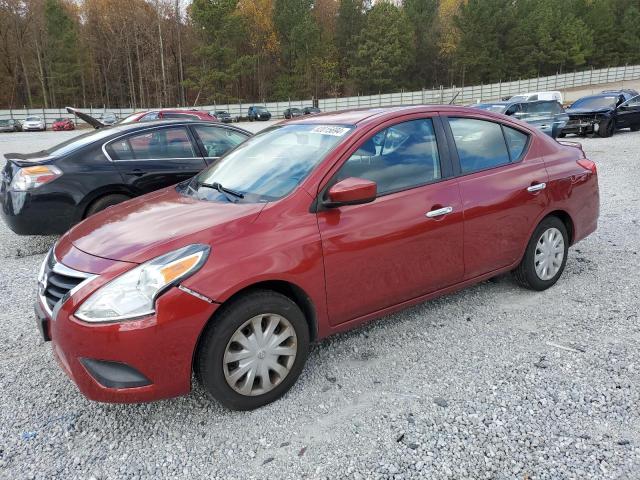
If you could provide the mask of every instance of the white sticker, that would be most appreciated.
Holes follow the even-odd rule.
[[[338,126],[315,126],[310,132],[340,137],[346,134],[350,129],[350,128]]]

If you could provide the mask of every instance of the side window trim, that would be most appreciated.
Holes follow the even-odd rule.
[[[468,116],[460,117],[450,116],[441,116],[443,123],[451,158],[453,165],[454,177],[470,175],[480,172],[487,171],[513,164],[518,163],[525,157],[531,144],[531,139],[532,135],[529,132],[523,131],[515,127],[505,125],[500,122],[484,118]],[[501,128],[502,134],[510,161],[509,163],[467,173],[462,173],[459,156],[449,121],[449,118],[466,118],[500,124]],[[511,157],[511,154],[504,129],[505,127],[512,128],[517,131],[527,135],[527,142],[519,158],[514,161]]]

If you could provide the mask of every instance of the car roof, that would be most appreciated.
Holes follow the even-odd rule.
[[[213,122],[204,120],[186,119],[165,119],[163,120],[157,120],[142,122],[138,122],[122,124],[106,127],[115,134],[127,133],[132,131],[143,130],[154,126],[173,125],[213,125],[220,128],[238,131],[249,135],[253,135],[252,133],[239,127],[218,122]]]
[[[395,118],[402,115],[406,115],[414,113],[435,113],[440,112],[448,114],[465,113],[470,113],[477,114],[479,109],[469,107],[437,104],[438,105],[418,105],[354,109],[335,112],[323,112],[312,116],[298,117],[297,119],[280,122],[288,124],[327,124],[358,125]],[[483,111],[482,113],[491,114],[491,112]],[[503,118],[503,116],[496,116],[496,118]]]

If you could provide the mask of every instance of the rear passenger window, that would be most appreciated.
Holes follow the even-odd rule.
[[[461,170],[464,174],[486,169],[492,168],[510,163],[510,158],[500,124],[487,121],[467,118],[450,118],[449,122],[454,138],[460,162]]]
[[[337,176],[338,181],[350,177],[356,177],[376,181],[379,195],[407,189],[435,181],[441,178],[440,161],[434,128],[431,119],[419,119],[398,124],[379,132],[370,138],[345,162]]]
[[[510,155],[513,162],[519,160],[523,153],[527,143],[528,139],[528,135],[522,132],[512,128],[504,126],[504,131]]]
[[[124,139],[119,139],[109,144],[107,148],[109,153],[113,158],[118,160],[139,159],[181,159],[192,158],[196,156],[190,139],[185,128],[180,127],[166,128],[131,136]]]
[[[119,139],[109,144],[108,148],[107,148],[112,159],[119,160],[129,160],[134,158],[129,143],[127,139]]]

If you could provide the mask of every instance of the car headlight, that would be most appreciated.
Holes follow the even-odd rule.
[[[14,176],[9,189],[16,191],[25,191],[34,189],[44,184],[51,182],[62,175],[62,171],[58,168],[52,165],[39,165],[19,169]]]
[[[75,314],[77,318],[89,322],[110,322],[131,319],[148,315],[155,313],[155,301],[158,296],[171,286],[193,274],[200,269],[207,259],[210,249],[207,245],[194,244],[173,251],[149,261],[119,276],[92,294],[80,307]]]

